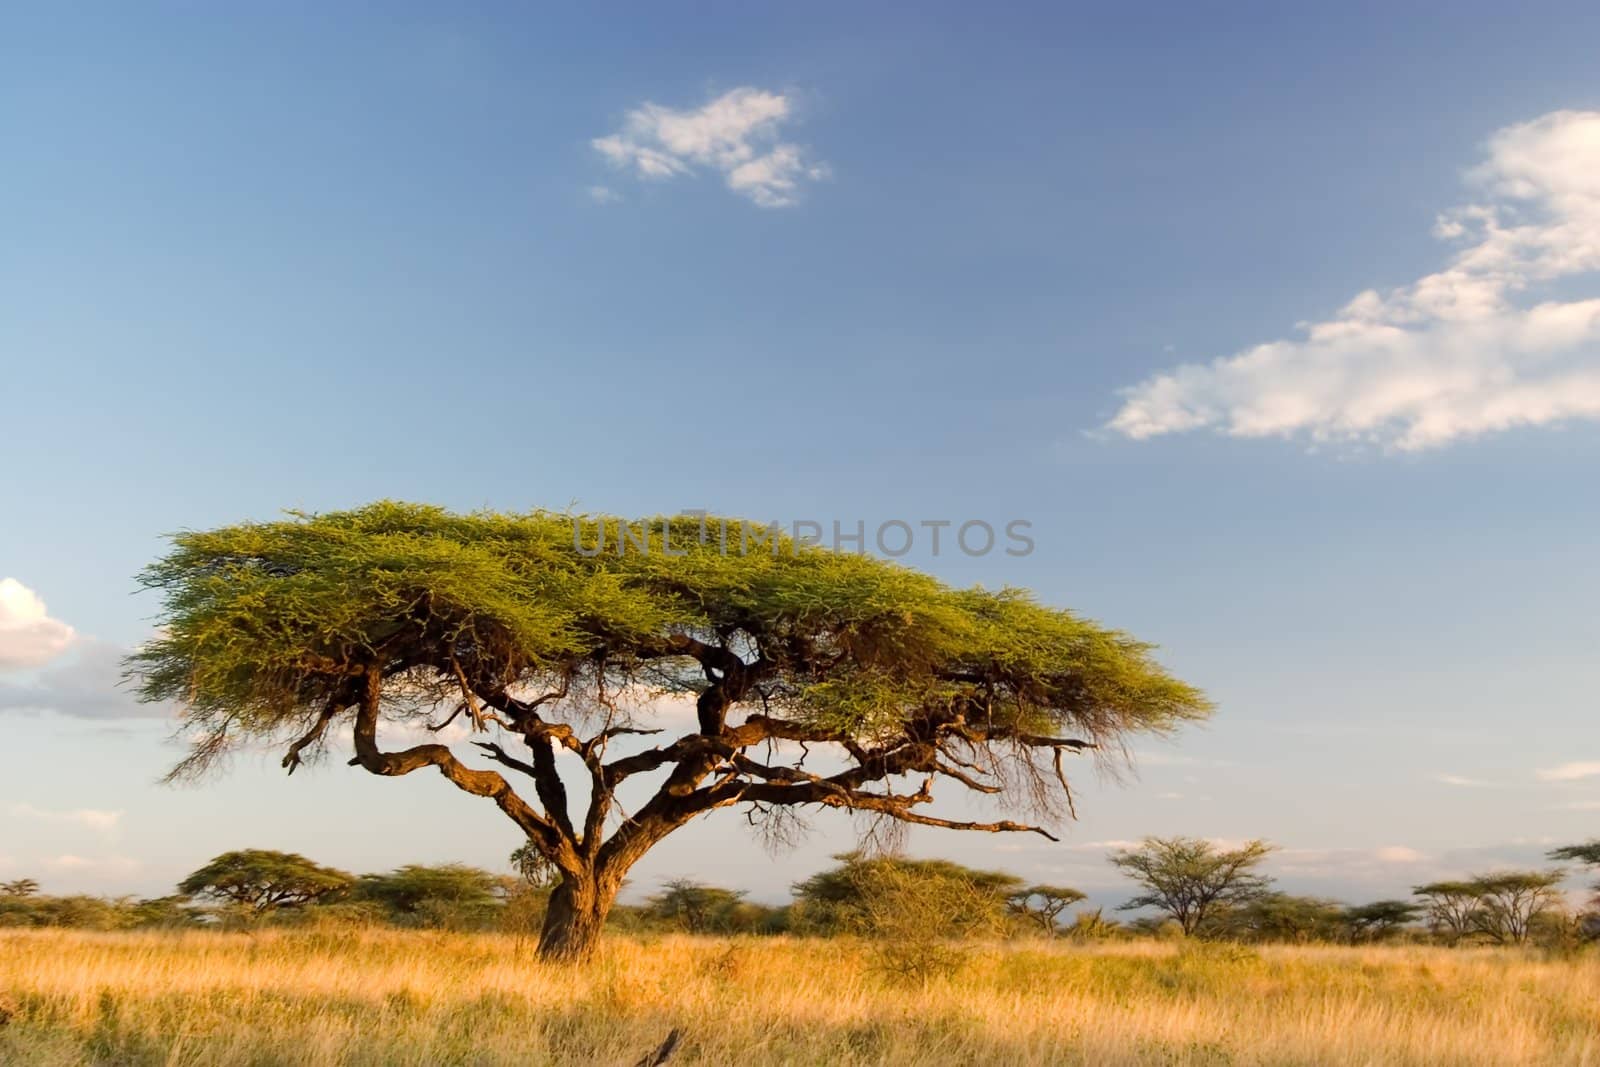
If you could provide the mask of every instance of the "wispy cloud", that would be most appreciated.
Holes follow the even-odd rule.
[[[1434,780],[1440,783],[1457,787],[1472,788],[1491,788],[1498,787],[1501,783],[1451,774],[1435,774]]]
[[[1550,768],[1541,769],[1536,772],[1539,779],[1548,782],[1567,782],[1600,775],[1600,761],[1576,761],[1566,763]]]
[[[1303,338],[1271,341],[1207,364],[1185,364],[1128,388],[1108,429],[1136,440],[1206,428],[1239,438],[1301,438],[1316,442],[1361,442],[1401,451],[1418,451],[1497,431],[1600,417],[1600,300],[1594,279],[1579,280],[1600,268],[1600,111],[1560,111],[1496,132],[1487,144],[1487,160],[1468,174],[1479,198],[1439,218],[1435,235],[1460,247],[1445,268],[1385,293],[1369,288],[1326,321],[1302,324]]]
[[[798,202],[802,182],[820,180],[829,174],[826,164],[811,161],[800,146],[780,140],[780,128],[793,117],[793,101],[789,95],[746,87],[731,90],[696,109],[680,110],[649,102],[629,111],[619,132],[592,140],[591,145],[612,164],[648,180],[664,180],[695,173],[701,167],[720,173],[729,189],[766,208],[789,207]]]
[[[602,205],[620,202],[623,198],[620,193],[607,186],[596,184],[588,187],[587,194],[594,203]]]
[[[45,603],[36,593],[14,578],[0,579],[0,668],[28,668],[40,666],[56,658],[70,647],[76,636],[72,627],[50,616]]]
[[[42,822],[75,824],[104,833],[110,833],[117,828],[124,813],[120,810],[114,811],[91,809],[82,809],[58,811],[42,809],[26,803],[11,804],[7,810],[10,817]]]

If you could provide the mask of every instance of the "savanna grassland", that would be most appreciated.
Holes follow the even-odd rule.
[[[1429,1065],[1600,1064],[1600,957],[1485,948],[1206,945],[1139,941],[1088,945],[1014,942],[972,947],[939,976],[910,980],[886,971],[880,948],[850,939],[607,937],[591,966],[537,963],[528,944],[506,935],[363,930],[346,932],[181,933],[22,931],[0,933],[0,1001],[10,1021],[0,1028],[0,1062],[12,1065],[635,1064],[676,1028],[682,1035],[671,1064],[1300,1064]]]

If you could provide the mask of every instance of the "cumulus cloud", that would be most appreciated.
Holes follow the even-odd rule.
[[[1572,781],[1600,775],[1600,761],[1575,761],[1536,771],[1540,780],[1550,782],[1559,782]]]
[[[798,202],[801,183],[827,177],[827,165],[809,160],[800,146],[779,140],[781,126],[792,118],[793,103],[787,95],[747,87],[734,89],[693,110],[680,110],[649,102],[629,111],[619,132],[592,140],[591,145],[615,166],[632,171],[643,179],[665,180],[706,168],[721,173],[728,188],[765,208],[788,207]]]
[[[70,647],[76,636],[72,627],[49,616],[46,604],[36,593],[15,579],[8,577],[0,581],[0,668],[37,667],[54,659]]]
[[[75,718],[96,719],[168,718],[172,709],[161,705],[140,704],[122,683],[122,663],[126,650],[114,644],[89,638],[79,638],[74,643],[74,655],[33,674],[30,680],[21,682],[0,682],[0,711],[48,711]]]
[[[1499,131],[1488,140],[1486,160],[1467,174],[1476,199],[1439,218],[1434,233],[1457,249],[1445,268],[1385,293],[1367,289],[1326,321],[1301,324],[1304,337],[1267,342],[1206,364],[1185,364],[1128,388],[1107,429],[1137,440],[1205,428],[1239,438],[1297,438],[1313,442],[1366,443],[1397,451],[1419,451],[1494,432],[1600,418],[1600,295],[1593,273],[1600,269],[1600,111],[1559,111]]]
[[[122,811],[113,811],[90,809],[80,809],[65,811],[44,810],[25,803],[9,805],[8,812],[14,818],[53,823],[74,824],[105,833],[110,833],[116,829],[123,815]]]

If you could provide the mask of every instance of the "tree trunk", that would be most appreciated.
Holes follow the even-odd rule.
[[[541,959],[554,962],[585,962],[594,955],[607,916],[620,886],[615,880],[598,878],[591,873],[578,875],[564,873],[561,881],[551,893],[538,947]]]

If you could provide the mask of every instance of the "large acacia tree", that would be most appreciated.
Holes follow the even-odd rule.
[[[177,703],[193,748],[173,775],[199,774],[240,743],[281,742],[290,772],[342,732],[362,769],[389,777],[432,768],[460,790],[492,800],[559,874],[540,943],[547,958],[588,956],[627,870],[673,830],[716,808],[741,807],[756,824],[780,830],[803,809],[837,808],[891,824],[1042,833],[1072,800],[1061,756],[1087,749],[1115,757],[1131,732],[1167,732],[1209,710],[1204,697],[1157,666],[1148,645],[1012,590],[955,589],[892,562],[805,545],[736,523],[690,517],[635,522],[549,513],[460,515],[429,507],[382,502],[356,510],[183,533],[140,580],[162,596],[159,636],[129,660],[142,699]],[[961,821],[927,810],[939,781],[1020,803],[1033,821]],[[692,707],[692,726],[666,733],[674,700]],[[427,725],[435,734],[401,748],[384,742]]]

